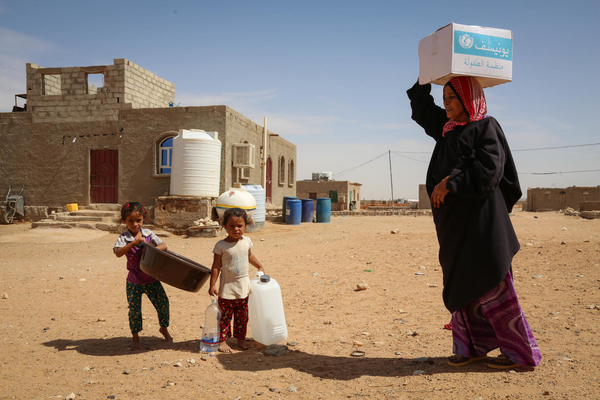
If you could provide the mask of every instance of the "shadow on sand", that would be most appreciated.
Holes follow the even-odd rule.
[[[258,355],[255,348],[247,351],[254,353],[249,356],[247,352],[236,352],[229,354],[220,354],[216,356],[226,371],[246,371],[255,372],[291,368],[297,371],[309,374],[316,378],[338,380],[352,380],[363,376],[392,377],[413,376],[417,370],[417,374],[430,375],[444,373],[489,372],[500,372],[488,367],[484,361],[461,367],[452,367],[448,365],[446,357],[422,358],[418,359],[375,357],[330,356],[326,355],[312,354],[296,350],[287,355],[278,357],[266,356],[260,352]]]
[[[75,351],[81,354],[93,356],[108,356],[129,355],[158,350],[163,349],[168,349],[191,353],[198,352],[200,340],[193,340],[173,343],[165,341],[162,337],[141,337],[141,349],[132,351],[129,347],[131,343],[131,336],[127,337],[114,337],[103,339],[98,338],[77,340],[59,339],[41,343],[45,346],[54,348],[59,351]]]
[[[426,375],[474,372],[501,372],[488,367],[484,361],[460,367],[448,366],[446,357],[438,357],[417,359],[394,357],[370,357],[334,356],[312,354],[297,350],[293,350],[287,355],[275,357],[263,354],[266,347],[254,342],[249,350],[241,351],[234,345],[232,353],[215,353],[210,355],[218,360],[225,370],[254,372],[291,369],[311,375],[316,378],[347,381],[363,376],[392,377],[413,376],[417,370]],[[158,337],[142,337],[142,349],[133,351],[128,348],[131,337],[114,337],[105,339],[92,339],[74,340],[60,339],[42,343],[48,347],[52,347],[60,351],[72,351],[91,356],[107,356],[130,355],[162,349],[167,349],[184,352],[199,358],[199,340],[194,340],[170,343]]]

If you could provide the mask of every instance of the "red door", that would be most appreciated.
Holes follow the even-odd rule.
[[[270,157],[267,158],[266,173],[266,189],[265,187],[266,195],[266,203],[272,203],[272,162]]]
[[[90,156],[91,160],[91,174],[90,178],[91,196],[91,203],[118,203],[118,150],[91,150]]]

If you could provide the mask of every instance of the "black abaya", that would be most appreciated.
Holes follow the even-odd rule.
[[[454,312],[487,293],[501,282],[510,268],[513,256],[517,253],[520,247],[509,216],[513,206],[521,197],[521,191],[515,166],[505,136],[498,122],[492,116],[457,127],[442,136],[443,125],[448,121],[445,110],[435,105],[433,98],[430,94],[431,86],[417,84],[407,91],[411,101],[412,117],[436,142],[426,177],[427,191],[430,197],[436,185],[448,175],[447,187],[449,191],[441,207],[432,209],[440,248],[439,260],[443,270],[443,299],[448,311]]]

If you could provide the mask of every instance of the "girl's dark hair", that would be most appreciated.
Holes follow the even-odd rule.
[[[223,217],[222,226],[225,227],[229,218],[229,217],[234,216],[240,218],[240,216],[244,220],[246,225],[250,225],[249,219],[245,210],[238,208],[230,208],[224,211]]]
[[[125,221],[128,215],[132,214],[134,212],[140,213],[143,217],[146,217],[146,211],[142,204],[138,202],[131,202],[124,204],[121,210],[121,222]]]

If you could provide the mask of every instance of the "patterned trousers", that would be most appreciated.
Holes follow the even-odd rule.
[[[127,298],[129,306],[129,324],[132,334],[136,334],[143,329],[142,314],[142,294],[145,293],[157,311],[159,323],[160,327],[168,327],[170,318],[169,305],[169,300],[160,281],[156,281],[148,284],[136,284],[128,282],[126,286]]]
[[[541,354],[518,300],[511,275],[509,271],[503,281],[495,288],[485,295],[452,314],[453,353],[466,357],[473,357],[482,356],[499,347],[502,354],[514,363],[526,366],[537,366],[541,359]]]
[[[220,321],[220,340],[221,342],[232,336],[231,331],[231,323],[232,317],[235,317],[233,337],[242,340],[246,339],[248,319],[248,297],[241,299],[227,299],[219,298],[218,303],[222,314]]]

